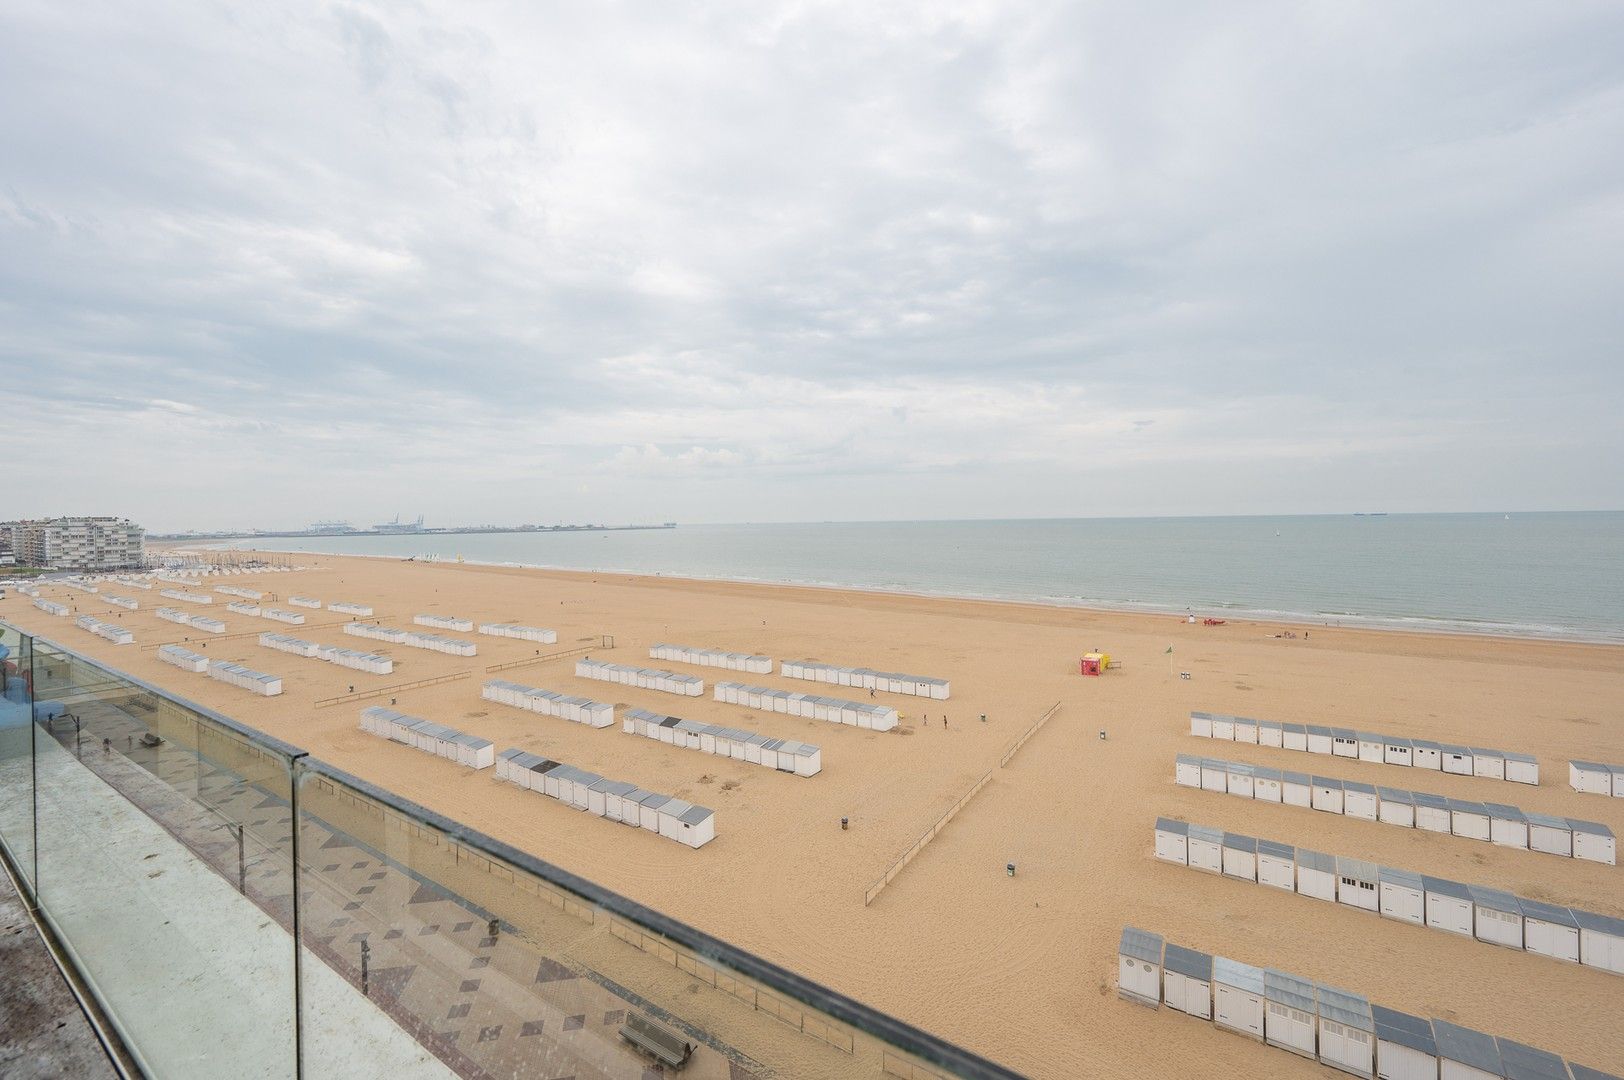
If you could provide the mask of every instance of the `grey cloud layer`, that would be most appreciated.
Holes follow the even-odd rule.
[[[1188,5],[591,5],[73,6],[15,1],[0,13],[0,354],[11,499],[24,512],[119,509],[161,526],[296,524],[308,517],[424,511],[440,519],[762,519],[1574,507],[1624,505],[1620,277],[1624,266],[1624,16],[1613,4],[1436,6]]]

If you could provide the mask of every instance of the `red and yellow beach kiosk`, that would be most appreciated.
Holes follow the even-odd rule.
[[[1098,653],[1088,653],[1081,656],[1080,669],[1081,675],[1097,677],[1110,667],[1111,662],[1108,654]]]

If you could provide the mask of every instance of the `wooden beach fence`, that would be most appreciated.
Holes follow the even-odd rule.
[[[494,673],[530,665],[539,664],[570,657],[583,655],[595,651],[601,651],[595,646],[585,646],[490,665],[485,668],[486,673]]]
[[[996,767],[987,771],[920,837],[905,851],[865,893],[864,905],[869,906],[879,894],[946,826],[990,780],[996,771],[1006,765],[1016,753],[1060,708],[1060,703],[1056,702],[1035,720],[1004,752]]]
[[[410,690],[438,685],[462,679],[468,678],[473,672],[467,670],[390,686],[365,690],[316,700],[313,706],[320,708],[363,700]]]

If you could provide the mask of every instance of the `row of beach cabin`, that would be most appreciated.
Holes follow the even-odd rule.
[[[98,587],[87,582],[65,579],[61,579],[54,583],[67,589],[98,596],[100,591]]]
[[[316,598],[300,596],[289,596],[286,602],[292,606],[310,609],[320,609],[322,606],[322,601]]]
[[[154,587],[152,583],[131,577],[123,576],[118,576],[113,579],[126,587],[149,591]]]
[[[752,653],[725,653],[717,648],[695,648],[691,645],[668,645],[664,643],[648,646],[648,659],[668,659],[680,664],[696,664],[701,667],[725,667],[730,671],[746,671],[755,676],[770,676],[773,672],[773,657]]]
[[[280,677],[256,671],[237,664],[224,661],[214,661],[208,666],[207,674],[212,678],[249,691],[262,696],[275,696],[282,693],[282,681]]]
[[[268,607],[261,607],[260,617],[270,620],[291,625],[304,625],[308,619],[303,613]]]
[[[482,687],[482,698],[498,703],[583,724],[595,728],[606,728],[614,725],[614,705],[575,696],[500,680],[490,680]]]
[[[182,610],[168,607],[160,607],[154,611],[158,618],[207,632],[217,634],[226,632],[225,621],[202,615],[195,615]]]
[[[18,584],[15,589],[21,594],[33,598],[39,598],[41,594],[37,586],[26,584]]]
[[[107,603],[129,610],[139,610],[139,604],[136,599],[107,594],[104,597]]]
[[[1274,747],[1373,763],[1402,766],[1536,785],[1539,781],[1538,762],[1531,754],[1463,746],[1341,728],[1262,721],[1248,718],[1192,711],[1190,715],[1190,732],[1193,736]]]
[[[763,766],[809,778],[821,771],[821,749],[816,746],[789,740],[772,738],[752,732],[663,715],[640,709],[629,709],[622,720],[623,731],[667,744]]]
[[[714,685],[714,700],[742,705],[761,710],[789,714],[886,732],[896,727],[900,715],[890,706],[824,697],[731,682],[719,682]]]
[[[226,610],[239,614],[258,617],[262,614],[262,608],[260,604],[243,600],[226,603]]]
[[[437,629],[464,632],[472,632],[474,628],[472,620],[451,616],[424,614],[416,614],[413,619],[414,624]]]
[[[69,606],[58,602],[40,597],[36,595],[31,601],[32,606],[50,615],[61,617],[65,617],[72,613]]]
[[[1460,883],[1365,861],[1327,854],[1172,819],[1158,818],[1155,827],[1155,856],[1159,860],[1375,913],[1387,918],[1466,936],[1485,942],[1624,975],[1624,920],[1526,899],[1498,889]]]
[[[1163,1006],[1355,1076],[1393,1080],[1617,1080],[1609,1075],[1562,1059],[1557,1054],[1438,1019],[1428,1019],[1379,1006],[1361,995],[1274,969],[1265,969],[1169,943],[1159,935],[1128,926],[1120,938],[1118,987],[1121,997],[1155,1008]]]
[[[345,634],[459,656],[471,657],[477,654],[477,647],[474,642],[442,635],[411,631],[371,624],[351,622],[344,625],[343,630]]]
[[[134,643],[134,636],[131,631],[119,625],[106,622],[88,615],[81,615],[76,620],[77,626],[118,645],[127,645]]]
[[[258,642],[261,646],[300,656],[317,659],[343,667],[375,674],[390,674],[393,670],[393,660],[386,655],[322,644],[286,635],[266,632],[259,635]]]
[[[652,659],[725,669],[757,674],[771,674],[773,669],[773,659],[764,655],[749,654],[661,643],[650,647],[648,656]]]
[[[1189,755],[1177,755],[1174,778],[1178,785],[1396,825],[1491,842],[1502,846],[1616,865],[1615,834],[1604,824],[1525,811],[1510,805],[1450,799],[1442,796]]]
[[[263,592],[234,586],[215,586],[214,591],[221,594],[238,597],[248,600],[257,601],[263,599],[265,595]]]
[[[479,634],[490,636],[516,639],[543,644],[555,644],[557,640],[557,633],[551,629],[508,623],[480,623],[477,628]]]
[[[361,730],[477,770],[490,767],[495,763],[494,744],[487,740],[444,725],[379,706],[362,708],[360,715]]]
[[[202,605],[210,605],[214,602],[212,597],[205,594],[193,593],[178,589],[161,590],[160,595],[167,598],[184,602]]]
[[[944,679],[861,668],[845,667],[808,661],[780,661],[780,674],[784,677],[942,700],[950,697],[950,682]]]
[[[371,605],[352,602],[334,602],[327,605],[327,610],[340,614],[345,614],[358,617],[371,617],[375,611]]]
[[[162,645],[158,651],[158,660],[192,673],[207,673],[209,660],[206,656],[177,645]]]
[[[656,669],[639,668],[582,658],[575,663],[575,676],[690,697],[702,696],[704,692],[704,680],[694,676]]]
[[[712,810],[669,796],[646,791],[630,783],[607,779],[599,775],[522,750],[508,748],[496,757],[496,777],[526,789],[545,795],[580,810],[633,827],[644,829],[697,849],[715,837],[715,816]]]
[[[1608,795],[1624,799],[1624,766],[1573,760],[1569,762],[1569,784],[1575,792]]]

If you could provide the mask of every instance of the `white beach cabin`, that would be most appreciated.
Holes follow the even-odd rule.
[[[1298,894],[1336,903],[1337,885],[1336,860],[1334,856],[1297,847],[1295,854],[1297,870],[1297,890]]]
[[[1494,1038],[1487,1034],[1434,1018],[1431,1022],[1438,1056],[1440,1080],[1502,1080],[1505,1074],[1499,1051]]]
[[[1296,868],[1295,851],[1292,846],[1272,841],[1259,839],[1257,843],[1258,883],[1290,892],[1296,892]]]
[[[1357,1076],[1373,1077],[1375,1068],[1375,1034],[1370,1002],[1362,996],[1341,989],[1320,985],[1316,989],[1319,1017],[1319,1059],[1322,1063]]]
[[[1203,1020],[1210,1020],[1212,1016],[1212,957],[1208,954],[1167,942],[1164,948],[1163,961],[1163,1002],[1172,1008]]]
[[[1281,772],[1281,800],[1283,804],[1306,808],[1312,806],[1312,779],[1308,774],[1286,771]]]
[[[1132,927],[1124,927],[1119,946],[1119,996],[1158,1009],[1161,998],[1163,940],[1161,936]]]
[[[1285,723],[1281,725],[1282,731],[1282,745],[1285,750],[1307,751],[1307,728],[1301,724]]]
[[[1502,1067],[1508,1080],[1569,1080],[1570,1076],[1566,1063],[1556,1054],[1497,1036],[1496,1043],[1501,1056]]]
[[[1624,919],[1577,910],[1573,910],[1573,915],[1580,928],[1580,962],[1584,965],[1598,968],[1616,974],[1624,975]]]
[[[1224,876],[1237,878],[1255,883],[1257,878],[1257,840],[1249,836],[1225,832],[1224,837],[1222,855],[1222,872]]]
[[[1315,775],[1312,779],[1312,809],[1339,815],[1343,814],[1345,802],[1343,781]]]
[[[1573,831],[1573,858],[1597,862],[1612,865],[1616,865],[1616,849],[1614,833],[1605,825],[1598,823],[1569,818],[1568,821]]]
[[[1518,897],[1524,920],[1524,947],[1528,952],[1577,964],[1580,958],[1580,934],[1579,925],[1572,911],[1566,908]]]
[[[1474,906],[1472,896],[1467,886],[1450,880],[1422,875],[1426,901],[1426,925],[1431,928],[1470,937],[1474,936]]]
[[[1378,787],[1378,819],[1383,823],[1412,829],[1415,825],[1416,806],[1413,793],[1403,789]]]
[[[1408,870],[1383,866],[1379,870],[1379,913],[1384,917],[1424,927],[1426,921],[1425,890],[1422,875]]]
[[[1385,762],[1386,739],[1383,735],[1367,732],[1357,732],[1358,746],[1358,758],[1361,762],[1381,764]]]
[[[1505,752],[1505,777],[1507,781],[1535,786],[1539,785],[1539,768],[1537,760],[1533,755],[1517,752]]]
[[[1282,802],[1282,774],[1279,770],[1261,766],[1252,766],[1253,798],[1258,801],[1277,803]]]
[[[1528,821],[1524,813],[1518,808],[1504,804],[1484,803],[1490,817],[1490,840],[1496,845],[1524,850],[1528,849],[1529,830]]]
[[[1218,874],[1222,874],[1223,831],[1205,826],[1190,824],[1187,831],[1187,843],[1188,865],[1192,868]]]
[[[1468,776],[1474,775],[1472,753],[1468,747],[1446,744],[1441,746],[1442,764],[1442,772]]]
[[[1411,739],[1411,767],[1436,771],[1442,771],[1442,752],[1440,744],[1429,740]]]
[[[1306,725],[1306,749],[1308,753],[1329,756],[1333,754],[1334,744],[1334,738],[1331,728],[1315,725]]]
[[[1567,818],[1527,811],[1525,815],[1528,825],[1528,845],[1530,850],[1568,857],[1572,857],[1572,828]]]
[[[1155,854],[1157,859],[1182,865],[1188,866],[1188,823],[1181,821],[1159,817],[1155,826]]]
[[[1501,890],[1473,885],[1467,887],[1474,903],[1475,936],[1478,940],[1519,950],[1524,949],[1523,919],[1521,906],[1515,896]]]
[[[1379,911],[1379,867],[1374,863],[1346,857],[1338,857],[1336,861],[1338,878],[1337,901],[1341,904],[1372,912]]]
[[[1224,714],[1212,714],[1211,718],[1212,728],[1212,738],[1221,741],[1233,741],[1235,718]]]
[[[1260,746],[1279,748],[1283,748],[1283,731],[1282,726],[1279,722],[1265,721],[1259,721],[1257,729],[1257,740]]]
[[[1438,1080],[1439,1074],[1436,1046],[1430,1022],[1423,1018],[1389,1009],[1373,1004],[1371,1008],[1376,1038],[1376,1058],[1381,1080]]]
[[[1378,794],[1375,786],[1353,781],[1343,781],[1344,797],[1344,815],[1375,822],[1378,818]]]
[[[1442,833],[1450,833],[1452,829],[1451,814],[1449,808],[1449,800],[1441,796],[1418,791],[1412,793],[1415,809],[1415,827],[1421,830]]]
[[[1213,957],[1212,980],[1214,1000],[1213,1021],[1216,1026],[1260,1041],[1264,1039],[1265,1013],[1265,982],[1263,969],[1221,957]]]
[[[1472,747],[1471,751],[1473,762],[1473,776],[1501,780],[1505,780],[1505,758],[1502,752],[1494,749]]]
[[[1211,739],[1213,735],[1213,719],[1210,713],[1199,711],[1193,711],[1189,714],[1190,724],[1190,736]]]
[[[1387,764],[1407,767],[1412,766],[1413,744],[1410,739],[1393,736],[1386,736],[1384,741],[1383,756],[1383,761]]]
[[[1481,803],[1450,799],[1448,805],[1451,817],[1451,831],[1453,835],[1484,841],[1490,840],[1490,822],[1487,808]]]
[[[1265,1023],[1265,1040],[1268,1044],[1314,1060],[1317,1056],[1318,1007],[1314,984],[1291,974],[1267,968],[1264,973],[1266,1010]]]

